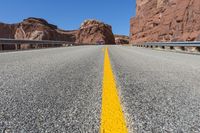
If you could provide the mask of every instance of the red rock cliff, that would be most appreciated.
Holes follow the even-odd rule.
[[[73,42],[95,44],[100,42],[102,43],[111,44],[115,44],[115,40],[114,36],[112,32],[112,27],[109,25],[103,23],[96,20],[87,20],[81,25],[80,29],[71,31],[69,31],[58,29],[58,27],[54,25],[50,24],[45,20],[40,18],[28,18],[17,24],[6,24],[0,23],[0,38],[9,38],[18,39],[39,40],[56,40]]]
[[[29,18],[27,19],[26,19],[22,22],[18,24],[15,34],[15,39],[21,39],[38,40],[54,40],[67,41],[74,42],[76,38],[75,36],[76,32],[64,31],[58,29],[57,26],[50,24],[45,20],[44,19],[36,18]]]
[[[0,38],[8,38],[13,39],[14,37],[17,26],[17,24],[10,24],[0,23]],[[13,45],[6,45],[4,46],[0,45],[0,50],[4,49],[5,50],[15,49],[15,46]]]
[[[102,22],[100,22],[96,20],[86,20],[83,24],[82,22],[80,29],[79,29],[77,34],[77,38],[76,42],[79,43],[88,43],[92,44],[93,42],[93,44],[100,43],[111,44],[115,44],[115,40],[114,36],[112,32],[112,27],[109,25],[105,24]]]
[[[129,44],[129,37],[124,35],[114,35],[115,37],[115,43],[118,44]]]
[[[141,42],[168,41],[192,41],[199,40],[200,30],[200,0],[137,0],[137,7],[136,16],[130,20],[131,27],[130,30],[130,39],[131,43],[137,42]]]
[[[13,39],[14,37],[17,26],[17,24],[8,24],[0,23],[0,38],[9,38]]]

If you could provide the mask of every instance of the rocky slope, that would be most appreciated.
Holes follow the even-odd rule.
[[[79,43],[88,43],[93,44],[97,43],[110,44],[115,44],[115,40],[114,36],[112,32],[112,28],[111,26],[106,24],[102,22],[100,22],[96,20],[85,20],[81,25],[80,29],[79,29],[77,34],[77,38],[76,42]]]
[[[150,41],[148,42],[159,41],[191,41],[200,40],[200,6],[200,1],[198,0],[137,0],[137,10],[136,17],[132,18],[130,24],[131,22],[130,39],[131,43],[138,42],[145,42]]]
[[[115,43],[118,44],[129,44],[129,37],[124,35],[114,35],[115,37]]]

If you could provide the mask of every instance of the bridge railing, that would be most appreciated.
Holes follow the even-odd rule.
[[[200,41],[196,41],[194,42],[149,42],[143,43],[133,44],[133,45],[138,47],[153,48],[169,49],[173,50],[173,49],[177,50],[188,51],[192,51],[190,52],[196,51],[200,52]]]

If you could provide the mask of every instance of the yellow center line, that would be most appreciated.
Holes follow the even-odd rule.
[[[117,89],[114,76],[113,74],[111,65],[108,52],[108,48],[105,49],[104,70],[103,85],[102,104],[101,123],[101,128],[100,126],[101,133],[128,133],[128,131],[125,120],[124,115],[122,111],[122,108],[120,104],[120,99],[118,95]]]

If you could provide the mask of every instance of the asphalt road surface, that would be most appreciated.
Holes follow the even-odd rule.
[[[127,117],[127,122],[131,132],[134,130],[138,133],[200,133],[200,55],[193,55],[159,51],[149,49],[132,47],[112,47],[110,50],[110,54],[113,67],[118,83],[124,108],[125,113]]]
[[[93,46],[89,47],[79,47],[61,48],[16,52],[4,53],[0,54],[0,128],[0,132],[4,131],[8,132],[21,133],[75,133],[98,132],[100,123],[102,84],[103,61],[104,55],[101,46]]]
[[[14,52],[4,53],[0,53],[0,132],[11,133],[97,133],[100,131],[102,95],[102,83],[104,59],[104,46],[82,46],[78,47],[59,48],[36,50]],[[200,133],[200,55],[193,55],[170,52],[158,51],[149,49],[123,46],[108,46],[110,58],[119,92],[122,106],[129,132],[144,133]]]

